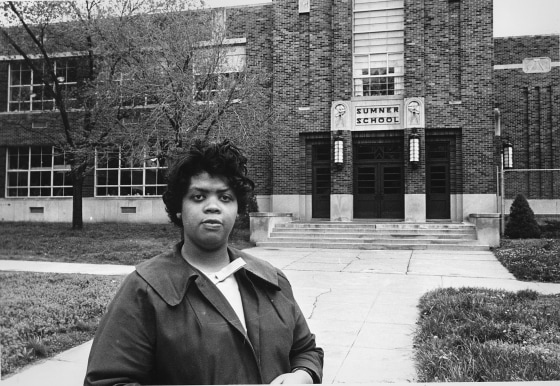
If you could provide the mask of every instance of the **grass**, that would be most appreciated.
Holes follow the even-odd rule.
[[[483,289],[463,288],[461,289],[440,289],[424,295],[419,303],[420,315],[415,340],[416,359],[419,382],[468,382],[491,381],[537,381],[560,380],[560,294],[552,295],[540,295],[533,291],[521,291],[516,293]]]
[[[180,239],[180,229],[171,224],[139,224],[117,223],[102,223],[86,224],[82,231],[73,231],[70,224],[64,223],[18,223],[0,222],[0,233],[2,237],[0,241],[0,258],[5,259],[48,261],[83,263],[94,263],[135,265],[160,253],[167,250]],[[254,245],[248,241],[249,237],[248,229],[235,228],[230,237],[230,244],[236,248],[243,249]]]
[[[519,280],[528,281],[560,283],[560,239],[518,239],[514,240],[502,239],[500,247],[495,249],[494,253],[499,261]]]
[[[1,376],[13,373],[25,366],[38,360],[56,355],[58,353],[76,346],[93,338],[99,321],[107,305],[124,277],[109,277],[88,275],[15,272],[0,272],[0,341],[2,348]]]

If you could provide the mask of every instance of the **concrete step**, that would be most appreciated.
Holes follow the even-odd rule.
[[[293,243],[304,242],[308,242],[315,243],[319,242],[326,243],[351,243],[362,244],[366,243],[373,244],[458,244],[477,245],[477,240],[453,239],[437,239],[433,238],[417,239],[382,238],[356,238],[336,237],[317,239],[309,238],[299,236],[301,237],[269,237],[268,241],[275,242]]]
[[[332,227],[316,228],[279,227],[275,227],[273,231],[280,233],[291,233],[295,232],[299,233],[303,232],[311,234],[313,233],[317,234],[328,233],[343,233],[382,234],[476,234],[475,228],[451,229],[401,229],[399,228],[391,229],[359,228],[336,228]]]
[[[375,231],[369,230],[365,231],[361,231],[354,229],[315,229],[311,230],[305,229],[300,230],[287,228],[281,229],[275,228],[272,232],[271,236],[286,237],[294,237],[303,236],[316,238],[321,237],[329,238],[330,237],[356,237],[360,238],[367,237],[371,237],[375,238],[382,237],[418,238],[425,237],[448,238],[455,238],[459,239],[463,238],[472,239],[476,239],[476,232],[454,232],[450,231],[444,232],[434,231],[424,232],[414,231],[416,232],[406,231],[389,231],[385,230],[381,231]]]
[[[257,247],[270,248],[308,248],[331,249],[350,249],[373,250],[435,250],[474,251],[487,251],[490,246],[480,245],[444,244],[375,244],[369,243],[365,244],[349,243],[331,243],[329,244],[321,242],[312,243],[306,242],[293,243],[288,244],[281,242],[264,241],[266,242],[257,242]]]
[[[313,232],[303,231],[299,232],[289,231],[283,231],[275,229],[270,236],[272,238],[302,238],[319,239],[317,238],[332,239],[344,238],[351,239],[427,239],[445,239],[468,240],[476,240],[476,233],[416,233],[374,232],[365,232],[361,233],[351,232]]]
[[[303,228],[308,229],[328,229],[332,228],[373,229],[377,230],[388,229],[403,229],[434,230],[443,230],[454,229],[458,230],[471,229],[475,229],[474,224],[460,223],[406,223],[402,222],[394,223],[372,223],[350,222],[314,222],[310,223],[298,222],[291,222],[289,223],[277,224],[276,228],[280,229],[285,228],[292,228],[299,229]]]
[[[462,223],[415,223],[393,222],[295,222],[279,224],[275,226],[268,239],[257,243],[257,246],[268,247],[325,248],[376,249],[448,249],[473,250],[489,250],[488,246],[480,245],[476,237],[476,231],[474,224]]]

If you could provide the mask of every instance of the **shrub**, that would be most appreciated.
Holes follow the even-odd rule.
[[[518,194],[513,203],[510,209],[510,214],[508,223],[506,224],[505,235],[511,238],[539,238],[541,233],[540,228],[536,220],[535,216],[526,199],[522,194]]]
[[[560,220],[545,220],[545,225],[541,225],[541,235],[546,238],[551,238],[560,239]]]
[[[248,229],[250,224],[250,217],[249,213],[255,212],[259,211],[257,202],[255,194],[251,194],[248,201],[247,209],[242,213],[238,217],[234,226],[238,229]]]

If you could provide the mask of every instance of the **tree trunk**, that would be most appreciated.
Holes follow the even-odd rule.
[[[72,229],[77,230],[83,230],[83,202],[82,198],[83,194],[83,188],[84,178],[82,172],[77,172],[73,179],[73,200],[72,223]]]

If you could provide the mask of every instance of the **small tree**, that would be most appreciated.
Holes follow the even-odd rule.
[[[510,215],[505,230],[505,235],[511,238],[539,238],[541,233],[540,228],[535,218],[535,216],[526,199],[522,194],[518,194],[515,199],[510,209]]]

